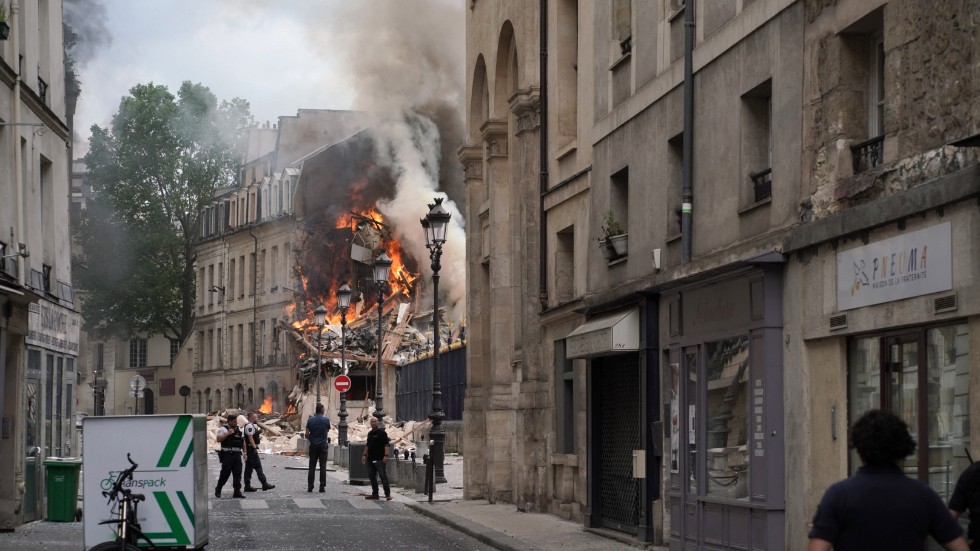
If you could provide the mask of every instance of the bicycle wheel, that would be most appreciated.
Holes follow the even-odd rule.
[[[104,542],[93,547],[88,551],[140,551],[140,548],[130,543],[123,543],[118,541],[116,542]]]

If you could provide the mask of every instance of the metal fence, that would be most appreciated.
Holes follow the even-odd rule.
[[[431,409],[433,376],[432,372],[433,358],[431,357],[399,367],[396,386],[396,401],[397,421],[412,420],[419,421],[427,418]],[[462,420],[464,394],[466,387],[466,347],[458,348],[440,353],[440,376],[442,388],[444,419],[448,421]]]

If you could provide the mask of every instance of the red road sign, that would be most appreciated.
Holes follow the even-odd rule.
[[[351,385],[351,380],[348,376],[344,375],[340,375],[335,378],[334,383],[334,388],[339,392],[346,392],[350,389]]]

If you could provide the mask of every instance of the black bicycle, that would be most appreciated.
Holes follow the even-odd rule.
[[[112,505],[115,501],[114,512],[115,518],[100,522],[99,525],[106,525],[113,524],[117,526],[116,531],[117,536],[115,541],[101,543],[91,548],[90,551],[139,551],[138,541],[142,539],[153,549],[157,546],[142,532],[139,522],[138,513],[138,503],[145,500],[144,494],[134,493],[125,486],[126,482],[132,480],[133,474],[138,466],[127,452],[127,459],[132,466],[120,474],[110,490],[102,492],[103,496],[108,498],[108,504]]]

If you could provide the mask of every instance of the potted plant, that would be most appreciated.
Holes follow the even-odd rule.
[[[0,40],[7,40],[9,33],[9,26],[7,22],[7,12],[6,1],[0,0]]]
[[[616,256],[626,256],[628,252],[628,235],[623,229],[611,209],[603,212],[603,225],[602,230],[605,235],[605,239],[615,252]]]

